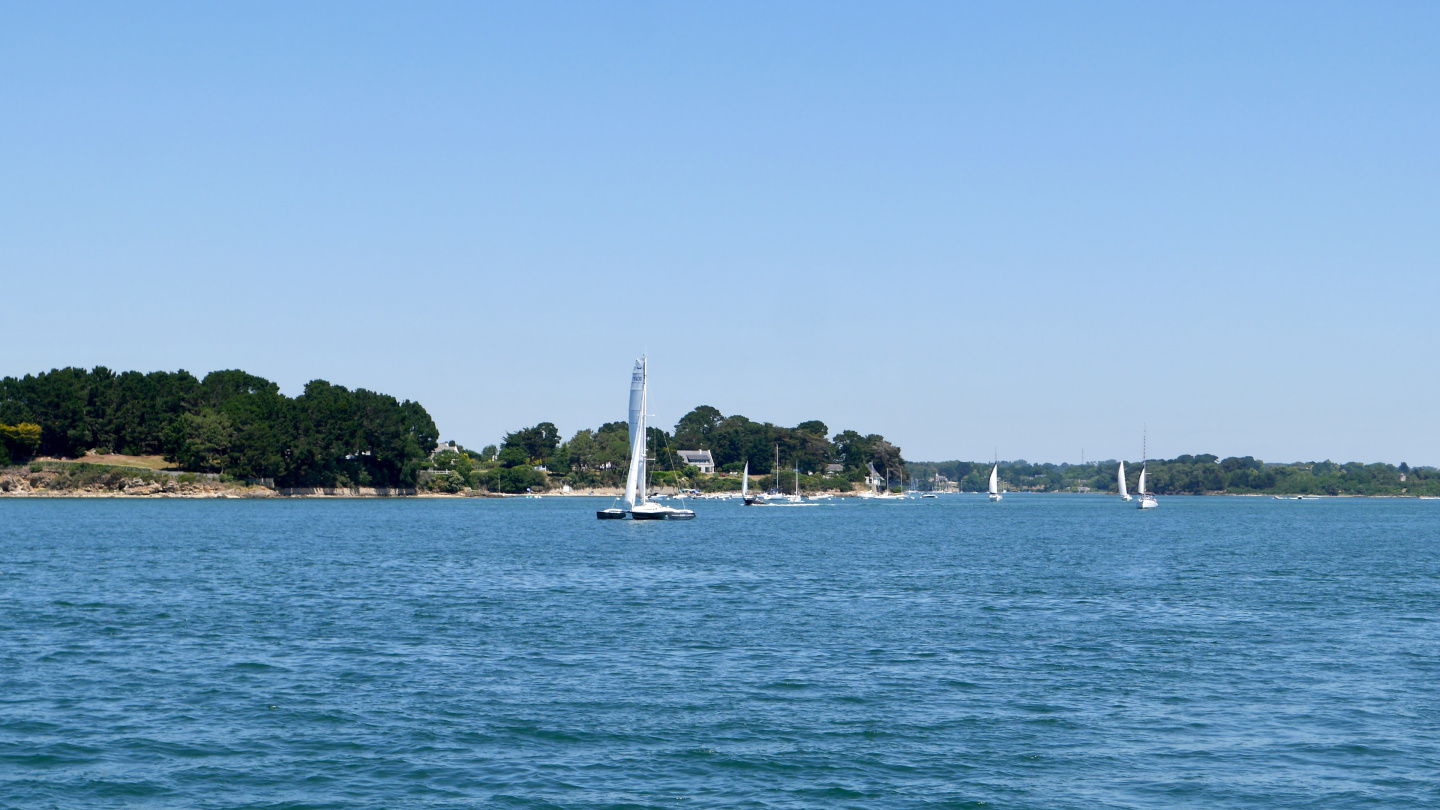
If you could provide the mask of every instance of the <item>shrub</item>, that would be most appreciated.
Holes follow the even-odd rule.
[[[457,493],[466,488],[463,478],[457,474],[444,474],[436,477],[432,483],[432,489],[451,494]]]

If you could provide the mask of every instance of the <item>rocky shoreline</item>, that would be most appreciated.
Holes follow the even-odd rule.
[[[112,470],[32,470],[22,467],[0,471],[0,497],[149,497],[218,498],[229,497],[252,498],[275,497],[278,493],[267,488],[184,476],[161,475]]]
[[[21,466],[0,470],[0,498],[374,498],[410,497],[429,498],[516,498],[524,495],[505,495],[471,490],[457,493],[427,492],[409,488],[363,487],[344,488],[318,487],[273,488],[185,475],[173,475],[99,466],[90,468],[45,468],[36,470]],[[567,492],[554,491],[542,493],[545,497],[596,496],[618,496],[621,492],[606,487]]]

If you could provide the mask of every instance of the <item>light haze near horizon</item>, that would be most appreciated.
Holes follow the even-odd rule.
[[[148,370],[240,368],[276,381],[293,396],[313,377],[422,401],[447,437],[477,448],[544,419],[572,432],[624,418],[632,359],[650,355],[652,409],[663,426],[700,404],[788,426],[810,419],[891,438],[911,458],[1137,459],[1145,423],[1151,458],[1205,452],[1281,461],[1326,459],[1440,464],[1435,314],[1439,301],[1440,7],[1424,4],[991,4],[675,4],[347,5],[9,5],[0,15],[0,253],[9,341],[0,376],[73,365]]]

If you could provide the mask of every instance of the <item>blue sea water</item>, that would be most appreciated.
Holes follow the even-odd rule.
[[[693,523],[595,521],[598,499],[286,501],[0,500],[0,806],[22,808],[761,808],[1440,807],[1440,502],[1368,499],[1308,501],[1172,497],[1145,514],[1111,497],[1013,494],[998,506],[972,495],[895,503],[855,502],[747,509],[734,502],[698,502]]]

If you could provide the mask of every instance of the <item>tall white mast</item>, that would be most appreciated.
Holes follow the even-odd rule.
[[[637,503],[642,504],[646,502],[645,435],[645,413],[647,394],[647,359],[642,356],[636,363],[632,375],[632,381],[629,404],[629,418],[631,457],[626,484],[625,501],[632,509]]]

